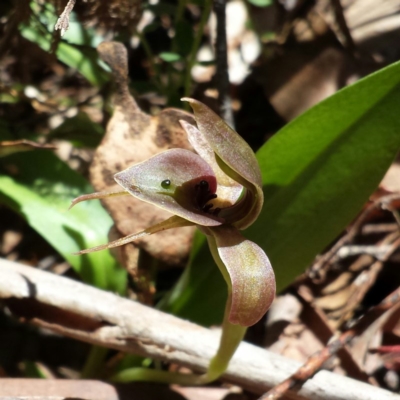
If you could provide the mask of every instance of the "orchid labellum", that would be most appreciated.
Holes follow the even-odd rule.
[[[244,335],[247,327],[256,323],[267,311],[275,295],[275,277],[268,258],[261,248],[241,235],[240,230],[247,228],[255,221],[261,210],[263,202],[261,175],[254,153],[244,140],[219,117],[205,105],[193,99],[184,98],[193,108],[197,127],[181,120],[181,125],[187,133],[190,143],[198,154],[184,149],[170,149],[114,175],[117,183],[122,187],[124,191],[97,193],[81,196],[74,200],[73,205],[81,201],[128,194],[171,212],[174,216],[141,232],[122,238],[104,245],[81,251],[79,254],[115,247],[131,242],[140,237],[168,229],[185,226],[196,225],[207,237],[212,254],[228,286],[228,297],[220,346],[217,354],[212,360],[207,373],[192,379],[190,375],[183,379],[172,379],[184,383],[204,383],[215,379],[224,372],[232,356]],[[154,380],[167,381],[171,380],[162,375],[163,371],[155,371]],[[153,380],[151,377],[142,376],[147,380]]]

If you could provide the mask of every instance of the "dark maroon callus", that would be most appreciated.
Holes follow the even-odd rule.
[[[203,179],[196,184],[195,183],[194,192],[195,200],[197,208],[205,212],[209,212],[213,207],[212,203],[207,203],[211,200],[215,199],[218,196],[215,192],[216,188],[212,180],[211,183],[207,180]]]

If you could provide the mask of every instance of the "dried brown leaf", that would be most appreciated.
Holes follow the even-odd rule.
[[[114,174],[165,150],[178,147],[192,149],[183,130],[179,123],[179,119],[194,123],[192,116],[184,111],[176,109],[167,109],[156,116],[151,116],[141,111],[134,99],[129,93],[128,84],[127,51],[122,45],[115,42],[104,42],[97,48],[100,56],[112,69],[116,86],[114,114],[109,122],[104,139],[96,151],[90,171],[91,181],[97,191],[121,189],[113,179]],[[119,232],[123,236],[137,232],[168,218],[172,214],[129,196],[125,196],[117,198],[105,199],[103,203],[111,215]],[[190,227],[177,229],[170,230],[137,241],[135,245],[145,250],[158,260],[168,264],[180,264],[186,259],[192,239],[194,228]],[[121,254],[123,258],[132,260],[132,254]],[[129,265],[130,270],[136,266]],[[130,250],[122,249],[123,253]]]

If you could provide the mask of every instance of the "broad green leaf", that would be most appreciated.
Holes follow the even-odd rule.
[[[70,67],[80,72],[92,85],[101,86],[108,81],[108,68],[105,64],[100,62],[95,48],[87,46],[78,46],[68,43],[64,38],[57,45],[56,55],[59,60]],[[26,39],[35,43],[48,53],[50,51],[53,41],[53,37],[52,33],[57,18],[54,8],[51,4],[45,4],[43,8],[35,2],[31,2],[30,5],[34,16],[31,17],[28,25],[20,24],[19,29],[22,36]],[[68,35],[75,42],[90,43],[94,45],[99,41],[93,37],[93,31],[87,31],[85,38],[74,37],[77,32],[76,25],[73,32]]]
[[[80,72],[92,85],[101,86],[108,80],[108,73],[100,66],[96,50],[92,48],[75,46],[62,41],[58,45],[56,55],[59,60],[70,67]],[[29,26],[23,26],[21,29],[21,33],[24,38],[38,44],[44,51],[49,51],[51,46],[51,35],[48,33],[42,33],[38,30]]]
[[[115,260],[108,251],[81,256],[72,255],[72,253],[99,243],[108,241],[108,232],[113,222],[98,201],[85,203],[68,212],[68,208],[72,199],[84,193],[89,193],[94,191],[84,178],[71,169],[50,151],[39,150],[30,152],[16,154],[0,159],[0,202],[4,203],[22,215],[35,230],[39,233],[68,261],[85,282],[107,289],[123,293],[126,283],[126,272],[120,268]]]
[[[335,239],[357,214],[379,183],[400,147],[400,119],[398,115],[400,100],[400,63],[396,63],[359,81],[355,84],[340,91],[287,125],[261,148],[257,155],[262,171],[265,203],[258,220],[243,234],[265,250],[275,271],[278,291],[287,286],[310,265],[316,255]],[[179,315],[207,325],[220,322],[226,298],[225,284],[205,245],[184,273],[174,292],[163,302],[162,307]]]
[[[92,27],[85,26],[78,20],[75,12],[71,12],[69,20],[69,28],[63,36],[63,40],[71,44],[77,45],[88,46],[95,48],[102,42],[105,40],[105,37],[100,34]],[[54,29],[54,22],[48,28],[50,32]]]

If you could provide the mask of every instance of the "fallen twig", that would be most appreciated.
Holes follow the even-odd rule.
[[[351,226],[347,233],[339,239],[331,249],[317,259],[315,263],[312,265],[311,270],[312,273],[316,273],[327,265],[331,264],[336,261],[337,253],[343,246],[352,241],[352,240],[359,232],[362,226],[369,216],[380,207],[384,207],[392,211],[391,203],[395,202],[400,200],[400,194],[397,193],[381,197],[376,200],[365,209],[364,209]]]
[[[187,366],[197,371],[205,370],[218,345],[218,333],[137,303],[66,278],[13,262],[0,259],[0,297],[6,306],[23,320],[73,338],[98,345],[154,358]],[[247,343],[242,343],[232,360],[222,379],[238,384],[252,392],[260,394],[279,383],[299,368],[300,363],[272,353]],[[400,396],[358,381],[326,371],[320,371],[311,379],[307,381],[297,393],[290,393],[291,399],[324,400],[332,399],[339,400],[399,400]]]

